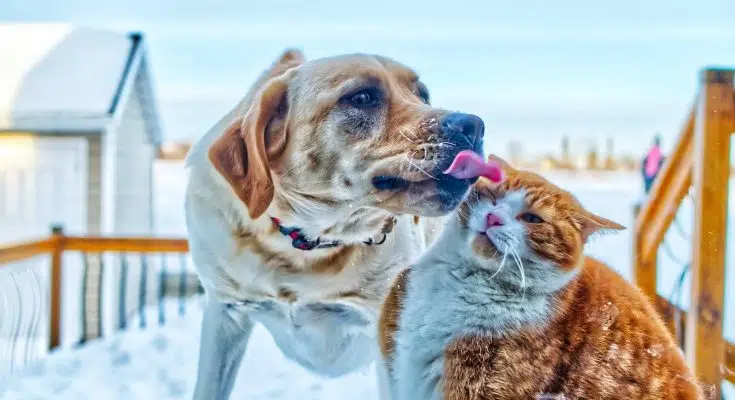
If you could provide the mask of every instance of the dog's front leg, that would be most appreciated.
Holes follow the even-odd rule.
[[[197,379],[193,400],[228,400],[234,384],[241,361],[244,355],[247,344],[253,325],[246,312],[235,305],[224,304],[212,299],[208,299],[203,318]]]
[[[378,357],[375,363],[376,365],[378,393],[378,400],[392,400],[392,386],[390,381],[391,377],[388,371],[388,367],[385,360],[380,357]]]

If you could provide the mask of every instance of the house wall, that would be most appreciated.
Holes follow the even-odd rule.
[[[97,235],[101,234],[102,214],[101,179],[102,175],[101,150],[101,139],[99,135],[88,136],[88,171],[87,194],[87,230],[90,235]]]
[[[124,105],[124,109],[116,133],[116,173],[114,223],[114,233],[132,235],[150,235],[153,230],[153,165],[155,154],[147,131],[140,97],[142,93],[138,90],[133,90],[130,97]],[[133,87],[139,86],[137,81]]]
[[[114,164],[114,177],[112,187],[112,209],[107,211],[113,214],[109,233],[119,236],[150,236],[154,233],[153,182],[153,165],[155,158],[155,148],[151,142],[141,98],[141,75],[139,71],[127,96],[119,105],[121,113],[114,131],[105,139],[112,140],[111,147],[103,149],[103,154],[114,154]],[[108,279],[106,285],[107,298],[104,314],[112,317],[103,322],[103,330],[122,328],[121,321],[126,320],[135,313],[140,301],[144,299],[146,303],[152,303],[156,298],[157,290],[155,284],[156,269],[161,263],[138,254],[109,254],[103,263],[113,266],[110,273],[105,273]],[[94,337],[96,332],[93,323],[88,327],[89,337]],[[144,287],[140,285],[144,274],[148,278]],[[124,299],[120,295],[121,291],[125,292]],[[103,146],[107,145],[103,139]]]

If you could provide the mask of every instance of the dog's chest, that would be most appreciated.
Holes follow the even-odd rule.
[[[284,355],[313,372],[330,376],[337,376],[367,365],[374,360],[377,354],[376,324],[380,306],[395,276],[416,257],[425,245],[407,226],[399,224],[396,236],[392,237],[382,246],[362,250],[343,260],[341,265],[319,272],[306,270],[302,272],[288,270],[264,263],[262,257],[245,251],[232,264],[244,266],[233,271],[233,279],[238,283],[239,289],[232,292],[232,298],[255,321],[267,328]]]
[[[272,299],[244,301],[243,306],[249,309],[248,314],[253,320],[262,324],[271,334],[275,342],[285,355],[313,372],[329,376],[338,376],[368,364],[374,357],[375,337],[374,332],[374,318],[368,309],[361,307],[357,304],[344,301],[324,300],[301,300],[293,301]]]
[[[377,311],[388,286],[401,267],[401,263],[378,263],[362,261],[356,268],[347,267],[338,274],[325,274],[317,276],[306,274],[270,274],[266,271],[251,281],[253,285],[248,285],[239,300],[240,307],[255,321],[267,328],[277,345],[287,357],[313,372],[329,376],[338,376],[367,365],[375,358],[377,345],[376,332]]]

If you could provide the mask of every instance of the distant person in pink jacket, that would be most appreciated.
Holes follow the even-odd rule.
[[[665,159],[660,147],[660,136],[656,135],[654,142],[642,162],[642,172],[644,184],[644,189],[646,196],[650,191],[654,182],[664,163]]]

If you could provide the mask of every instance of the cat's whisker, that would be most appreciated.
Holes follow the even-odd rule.
[[[469,211],[464,210],[461,208],[460,207],[457,211],[460,216],[461,217],[467,220],[469,220],[471,216],[471,212]]]
[[[490,278],[490,280],[491,280],[497,276],[502,270],[506,262],[508,251],[511,245],[507,244],[506,243],[505,249],[503,253],[503,256],[497,270]]]
[[[515,261],[520,273],[521,277],[521,288],[523,297],[525,297],[526,287],[525,272],[522,261],[517,252],[514,248],[511,248],[511,253],[514,258]]]

